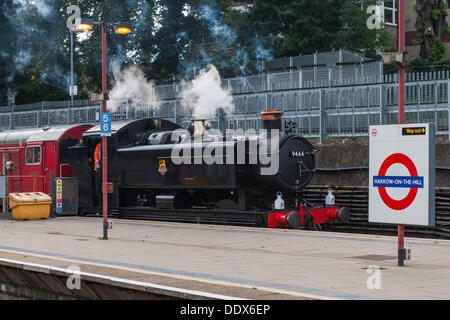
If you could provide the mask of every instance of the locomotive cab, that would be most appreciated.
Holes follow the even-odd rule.
[[[136,120],[113,122],[111,135],[108,139],[108,181],[113,183],[113,193],[108,196],[108,200],[110,205],[111,210],[118,210],[119,206],[119,186],[122,184],[121,177],[124,172],[126,173],[126,168],[120,169],[121,164],[117,158],[117,151],[122,148],[127,148],[142,145],[147,145],[150,138],[156,133],[159,140],[166,135],[160,136],[161,133],[172,131],[180,128],[179,126],[169,121],[157,119],[143,119]],[[79,179],[79,202],[80,212],[84,214],[95,214],[100,212],[101,201],[102,165],[100,156],[100,162],[99,169],[95,171],[95,157],[96,147],[101,143],[102,139],[100,132],[100,126],[96,125],[84,133],[81,143],[75,146],[68,148],[68,155],[70,160],[70,164],[75,174]]]

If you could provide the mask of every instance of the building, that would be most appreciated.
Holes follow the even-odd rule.
[[[417,14],[413,8],[415,0],[405,0],[405,37],[406,51],[409,53],[411,58],[420,57],[420,46],[416,43],[417,35],[417,30],[415,26],[417,17]],[[379,2],[382,6],[383,21],[394,42],[396,48],[398,41],[398,0],[385,0]],[[447,57],[450,57],[450,37],[446,36],[444,40],[446,44],[447,52]],[[449,17],[446,21],[450,22]]]
[[[232,9],[239,11],[246,12],[251,8],[252,4],[250,2],[240,1],[235,1],[232,6]]]

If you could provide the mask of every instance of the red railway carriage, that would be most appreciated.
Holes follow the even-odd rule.
[[[79,143],[82,137],[83,133],[93,126],[89,124],[82,125],[73,125],[17,130],[0,132],[0,167],[3,173],[3,155],[7,153],[7,158],[8,192],[39,192],[50,193],[50,176],[53,172],[55,178],[62,177],[73,177],[73,173],[71,168],[68,163],[68,148]]]

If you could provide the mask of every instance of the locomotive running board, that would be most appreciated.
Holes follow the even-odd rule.
[[[128,207],[119,209],[119,218],[146,220],[178,222],[202,224],[210,224],[229,225],[244,226],[267,227],[267,212],[247,211],[231,211],[212,209],[178,209],[174,210],[168,209],[161,209],[142,207]]]

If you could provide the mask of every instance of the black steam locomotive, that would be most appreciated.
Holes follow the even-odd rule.
[[[300,193],[311,180],[315,167],[314,157],[315,149],[307,140],[296,134],[277,136],[281,126],[281,111],[265,111],[261,114],[265,134],[235,132],[222,135],[207,127],[204,121],[197,120],[186,130],[169,121],[160,119],[145,119],[114,123],[108,142],[108,180],[110,187],[108,198],[109,213],[120,217],[191,222],[257,225],[276,228],[317,226],[322,223],[347,221],[348,210],[336,207],[311,208],[302,203]],[[98,126],[87,131],[79,145],[70,148],[71,167],[79,181],[79,209],[81,214],[96,214],[102,211],[102,171],[94,169],[94,151],[101,141],[100,130]]]

